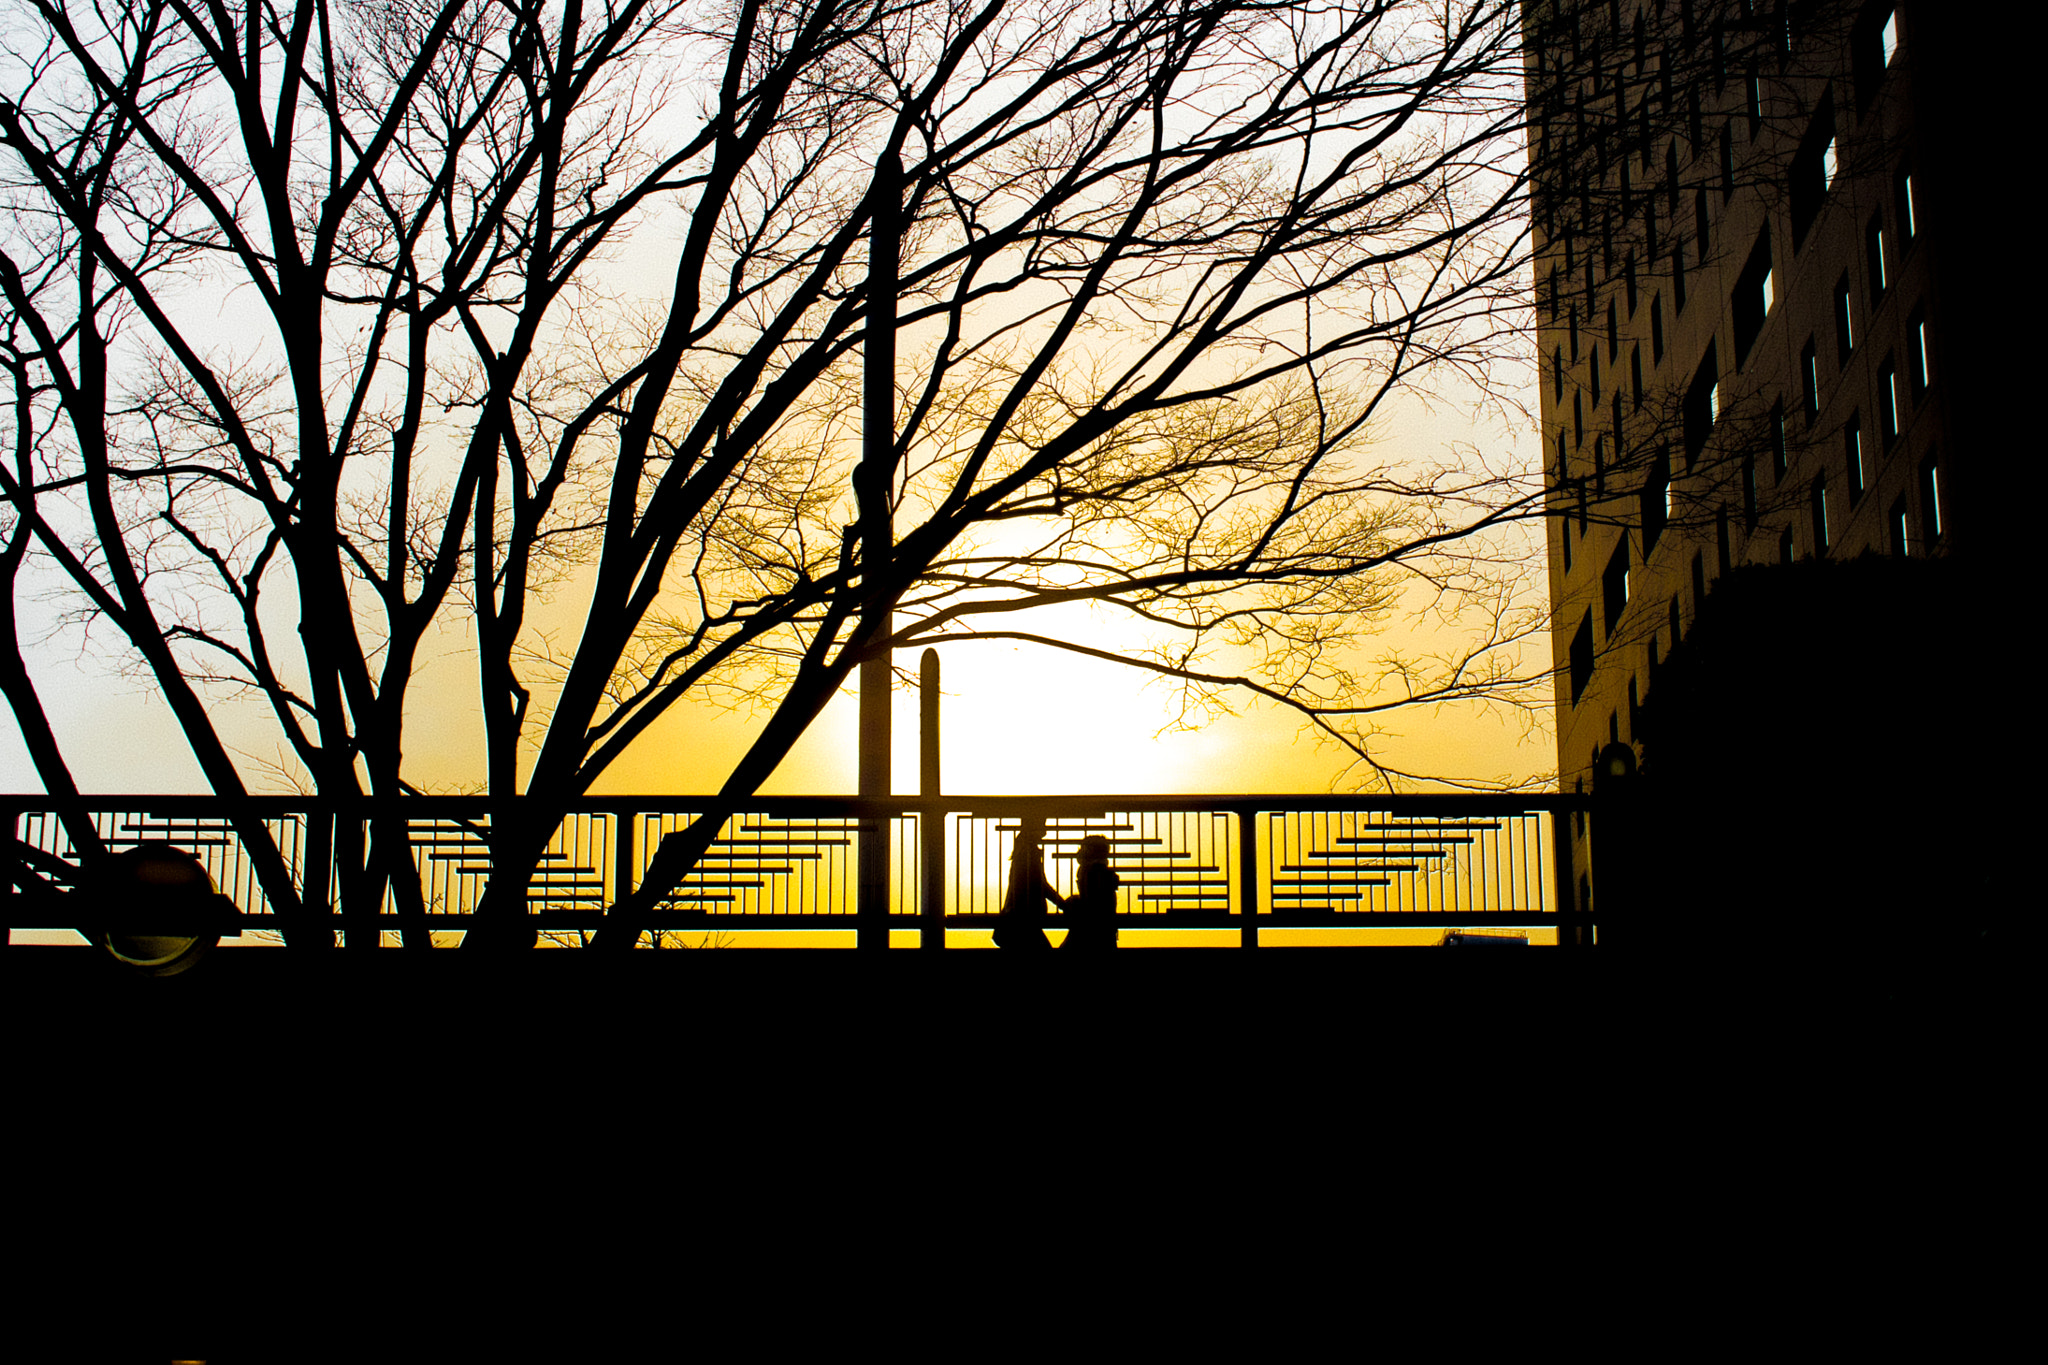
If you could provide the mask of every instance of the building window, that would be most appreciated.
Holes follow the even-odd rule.
[[[1632,346],[1630,366],[1631,375],[1632,405],[1633,410],[1641,410],[1644,394],[1643,373],[1640,346]]]
[[[1710,250],[1710,217],[1707,191],[1703,188],[1696,191],[1694,204],[1695,212],[1695,234],[1698,241],[1699,259],[1703,265]]]
[[[1871,6],[1858,24],[1852,38],[1852,62],[1858,109],[1868,109],[1899,46],[1899,25],[1896,8],[1881,10]]]
[[[1758,491],[1755,461],[1752,454],[1745,453],[1742,460],[1742,476],[1744,507],[1744,526],[1746,532],[1753,532],[1757,524]]]
[[[1891,507],[1888,519],[1892,555],[1903,558],[1909,554],[1907,533],[1908,521],[1906,501],[1902,495]]]
[[[1771,415],[1772,464],[1774,486],[1783,480],[1787,470],[1788,456],[1788,445],[1786,425],[1782,402],[1774,404]]]
[[[1569,652],[1570,683],[1572,705],[1578,704],[1593,671],[1594,649],[1592,618],[1588,610],[1573,637]]]
[[[1845,272],[1835,287],[1834,314],[1838,345],[1838,359],[1845,366],[1852,355],[1855,343],[1851,296],[1848,276]]]
[[[1555,347],[1553,353],[1553,381],[1554,397],[1557,401],[1561,401],[1564,389],[1565,364],[1561,347]]]
[[[1810,337],[1801,351],[1801,368],[1802,394],[1805,416],[1810,423],[1817,417],[1819,409],[1819,392],[1816,351],[1814,342]]]
[[[1618,358],[1619,345],[1618,334],[1618,306],[1615,300],[1610,299],[1607,310],[1607,321],[1608,359],[1611,363]]]
[[[1575,390],[1574,394],[1573,415],[1573,445],[1574,449],[1582,448],[1584,427],[1583,418],[1583,406],[1582,395]]]
[[[1849,491],[1849,504],[1853,509],[1867,486],[1864,444],[1861,438],[1859,415],[1852,413],[1844,427],[1844,449]]]
[[[1668,449],[1660,445],[1652,462],[1650,470],[1639,495],[1639,515],[1643,533],[1645,560],[1654,548],[1669,517],[1671,473]]]
[[[1684,409],[1684,427],[1686,464],[1689,469],[1705,444],[1718,417],[1719,374],[1714,346],[1711,342],[1687,393]]]
[[[1731,125],[1724,124],[1720,136],[1720,174],[1722,199],[1724,204],[1732,200],[1734,187],[1734,158]]]
[[[1908,341],[1910,348],[1908,375],[1913,397],[1917,401],[1931,385],[1927,324],[1923,315],[1917,309],[1908,324]]]
[[[1913,180],[1910,165],[1902,166],[1898,173],[1895,188],[1896,208],[1902,246],[1909,245],[1917,235]]]
[[[1623,270],[1627,311],[1632,320],[1638,302],[1638,286],[1635,254],[1631,251],[1625,258]]]
[[[1661,361],[1664,348],[1663,323],[1661,304],[1661,296],[1653,298],[1651,309],[1651,337],[1653,364]]]
[[[1794,157],[1791,169],[1790,198],[1794,251],[1799,249],[1826,196],[1834,174],[1834,153],[1833,114],[1830,100],[1824,95],[1808,132]]]
[[[1562,565],[1565,573],[1569,575],[1573,566],[1573,557],[1572,548],[1573,538],[1569,518],[1561,522],[1560,540]]]
[[[1881,433],[1884,447],[1888,450],[1899,434],[1900,424],[1896,370],[1891,358],[1887,356],[1880,369],[1879,382]]]
[[[1589,354],[1589,390],[1591,401],[1597,405],[1600,400],[1600,381],[1601,365],[1600,356],[1596,346]]]
[[[1732,302],[1737,365],[1746,359],[1775,301],[1775,283],[1767,228],[1760,235],[1736,284]]]
[[[1935,454],[1930,453],[1921,465],[1921,488],[1923,539],[1926,544],[1931,545],[1939,541],[1944,533],[1938,463]]]
[[[1815,477],[1811,496],[1812,536],[1816,556],[1827,554],[1830,544],[1828,522],[1827,492],[1824,475]]]
[[[1683,236],[1679,235],[1674,240],[1672,250],[1672,283],[1674,298],[1674,311],[1682,313],[1686,300],[1685,277],[1685,242]]]
[[[1761,127],[1763,114],[1760,73],[1753,61],[1748,68],[1746,76],[1745,99],[1749,136],[1754,141]]]
[[[1732,568],[1732,556],[1729,517],[1726,507],[1717,510],[1716,519],[1717,576],[1726,576]]]
[[[1796,549],[1794,531],[1788,526],[1781,531],[1778,542],[1778,564],[1789,565],[1795,561]]]
[[[1579,330],[1575,303],[1568,311],[1568,342],[1570,359],[1575,363],[1579,358]]]
[[[1707,585],[1704,563],[1703,553],[1695,552],[1691,565],[1691,578],[1693,598],[1693,615],[1696,623],[1706,599]]]
[[[1878,302],[1884,297],[1889,287],[1888,275],[1886,266],[1883,218],[1881,211],[1872,216],[1866,231],[1866,245],[1873,312]]]
[[[1592,451],[1594,474],[1594,482],[1596,493],[1604,495],[1605,489],[1606,460],[1605,455],[1605,436],[1596,432]]]
[[[1611,637],[1615,631],[1629,599],[1631,566],[1629,539],[1623,535],[1602,575],[1603,590],[1604,634]]]

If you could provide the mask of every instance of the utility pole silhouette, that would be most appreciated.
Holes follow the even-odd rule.
[[[861,639],[871,645],[889,636],[894,598],[885,585],[894,536],[890,495],[894,479],[894,380],[899,257],[901,164],[891,152],[878,162],[871,191],[870,256],[864,361],[862,461],[855,479],[858,502],[863,604],[859,628]],[[891,796],[891,666],[888,652],[880,649],[859,664],[858,795],[869,800]],[[862,821],[859,850],[856,946],[885,950],[889,945],[889,857],[887,817],[872,814]]]
[[[929,807],[920,814],[920,839],[922,875],[920,892],[921,948],[944,948],[945,814]],[[940,659],[935,649],[926,648],[921,655],[919,677],[920,723],[920,795],[928,799],[941,796],[940,761]]]

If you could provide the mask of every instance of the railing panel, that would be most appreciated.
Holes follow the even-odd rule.
[[[1559,822],[1592,807],[1582,798],[1392,798],[1376,803],[1325,797],[972,797],[863,801],[848,797],[768,798],[722,821],[705,857],[656,903],[651,929],[852,932],[857,924],[859,845],[865,821],[887,821],[889,922],[900,944],[941,922],[921,919],[925,841],[936,840],[942,857],[931,869],[945,927],[955,933],[995,927],[1022,821],[1042,820],[1045,875],[1063,893],[1075,889],[1078,845],[1089,834],[1107,838],[1121,883],[1118,924],[1129,930],[1233,930],[1249,945],[1264,931],[1356,929],[1555,929],[1564,910],[1556,887]],[[306,866],[321,848],[364,849],[374,834],[368,809],[266,797],[235,803],[198,797],[137,797],[79,804],[112,848],[158,839],[191,850],[259,932],[280,927],[227,811],[236,809],[270,833],[294,879],[339,890],[338,869]],[[707,818],[689,799],[616,797],[574,808],[553,831],[528,890],[527,911],[551,943],[584,944],[609,907],[640,886],[664,838]],[[492,812],[507,805],[482,798],[412,798],[397,804],[435,942],[452,942],[481,902],[493,871]],[[20,839],[39,850],[77,862],[55,811],[30,797],[4,801]],[[378,941],[394,942],[404,919],[389,891],[370,927]],[[337,932],[364,927],[336,916]],[[1246,859],[1247,821],[1258,837]]]
[[[1412,924],[1425,917],[1449,926],[1476,915],[1475,924],[1512,917],[1554,917],[1556,908],[1550,857],[1553,815],[1549,810],[1489,811],[1474,815],[1425,815],[1365,809],[1268,812],[1262,862],[1273,919],[1306,925],[1371,924],[1399,917]]]
[[[1076,889],[1078,846],[1083,838],[1098,834],[1110,841],[1111,863],[1121,881],[1119,924],[1131,928],[1169,927],[1196,921],[1221,921],[1241,911],[1236,883],[1234,823],[1225,811],[1128,809],[1086,815],[1045,817],[1041,845],[1047,882],[1065,894]],[[1021,816],[968,814],[949,817],[948,841],[950,870],[946,914],[953,927],[993,927],[1008,887],[1010,867],[1023,821]],[[1060,927],[1056,907],[1047,927]]]
[[[853,929],[857,903],[859,837],[867,822],[852,816],[753,810],[726,818],[703,858],[656,906],[656,918],[743,923],[749,928],[789,925]],[[885,844],[889,860],[889,914],[892,919],[914,919],[919,908],[920,820],[915,813],[888,817]],[[701,816],[684,810],[642,813],[636,841],[636,882],[644,876],[663,838],[691,828]]]
[[[568,814],[552,833],[528,886],[528,908],[531,913],[566,912],[597,913],[617,897],[615,852],[619,818],[610,811],[579,810]],[[490,814],[480,812],[443,816],[409,816],[406,830],[412,858],[420,876],[423,896],[429,915],[471,914],[481,900],[493,869]],[[385,913],[396,909],[388,892]]]
[[[91,811],[92,826],[112,853],[146,842],[170,843],[194,855],[204,866],[220,892],[230,897],[244,914],[268,915],[271,905],[257,878],[254,861],[230,820],[223,816],[186,809],[205,804],[196,798],[173,807],[108,808]],[[55,811],[23,809],[13,821],[15,835],[30,846],[76,865],[82,860]],[[306,819],[302,813],[286,811],[262,817],[261,823],[296,877],[300,875],[305,853]]]

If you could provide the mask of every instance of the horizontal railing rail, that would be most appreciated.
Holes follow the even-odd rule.
[[[941,945],[946,932],[995,926],[1023,822],[1043,822],[1042,857],[1051,886],[1072,889],[1080,840],[1102,836],[1122,886],[1115,920],[1121,930],[1233,930],[1248,947],[1270,930],[1476,928],[1555,931],[1559,942],[1590,941],[1591,920],[1573,905],[1568,819],[1594,811],[1594,799],[1576,795],[1147,794],[1038,797],[963,795],[928,797],[755,796],[736,803],[695,796],[633,795],[588,799],[561,808],[525,888],[526,924],[557,944],[584,944],[623,900],[637,898],[642,932],[850,929],[879,923]],[[197,857],[239,912],[245,934],[289,927],[265,889],[255,842],[307,909],[295,923],[373,942],[417,930],[451,941],[473,923],[494,871],[493,833],[508,820],[529,831],[538,803],[528,798],[424,796],[395,800],[139,795],[78,798],[0,797],[0,820],[18,852],[7,860],[9,928],[63,928],[51,861],[82,863],[71,832],[89,827],[109,852],[151,841],[172,844]],[[385,888],[374,912],[337,910],[338,888],[401,840],[418,884],[417,899]],[[709,817],[721,822],[690,869],[663,888],[645,884],[657,848]],[[861,910],[859,869],[864,840],[872,858],[887,857],[886,904]],[[1058,906],[1048,906],[1047,928],[1061,928]]]

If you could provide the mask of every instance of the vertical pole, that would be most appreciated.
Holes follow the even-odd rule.
[[[387,881],[383,875],[387,854],[380,837],[380,827],[387,827],[374,816],[381,811],[383,802],[379,803],[374,814],[371,807],[363,807],[359,853],[363,870],[358,895],[348,899],[343,908],[343,948],[371,948],[379,945],[381,934],[380,920]]]
[[[1242,917],[1240,947],[1256,949],[1259,945],[1257,916],[1260,904],[1258,889],[1258,823],[1260,811],[1248,807],[1239,811],[1239,861],[1240,905]]]
[[[303,943],[321,947],[332,947],[332,924],[333,874],[336,813],[322,803],[315,802],[308,811],[308,830],[303,856],[301,890],[304,928],[300,935]],[[288,943],[293,936],[289,928],[285,935]]]
[[[1576,946],[1579,921],[1577,913],[1573,850],[1573,812],[1558,808],[1552,810],[1553,891],[1558,919],[1557,941],[1559,947]]]
[[[11,884],[0,888],[0,905],[4,905],[9,911],[8,923],[0,926],[0,947],[8,946],[11,942],[12,917],[20,906],[23,892],[16,890]],[[8,806],[0,817],[0,833],[8,842],[7,846],[11,850],[15,842],[21,839],[20,827],[21,813],[18,808]]]
[[[615,823],[615,835],[613,843],[613,892],[611,900],[614,905],[628,900],[635,890],[636,854],[636,824],[638,812],[620,809],[613,812]]]
[[[921,948],[941,949],[945,947],[944,889],[945,871],[945,815],[942,809],[927,805],[920,815],[922,878],[920,890]],[[919,675],[920,718],[920,795],[926,799],[941,796],[940,761],[940,659],[935,649],[927,649],[921,655]]]
[[[1595,799],[1589,860],[1593,879],[1594,915],[1584,923],[1580,945],[1591,944],[1600,927],[1620,921],[1623,938],[1640,937],[1634,913],[1637,908],[1638,857],[1641,840],[1641,816],[1634,750],[1627,744],[1611,743],[1600,750],[1593,785]]]
[[[894,597],[886,589],[886,571],[893,543],[891,498],[894,468],[895,346],[901,167],[891,153],[878,162],[870,193],[869,263],[864,344],[863,452],[854,478],[860,513],[860,560],[864,600],[858,635],[865,647],[888,637]],[[858,794],[869,801],[891,796],[891,666],[886,650],[862,660],[859,670]],[[855,940],[860,948],[886,949],[889,945],[889,870],[888,815],[869,808],[861,824]]]

